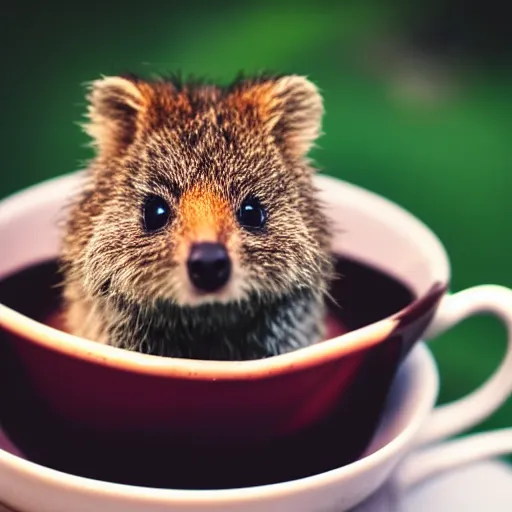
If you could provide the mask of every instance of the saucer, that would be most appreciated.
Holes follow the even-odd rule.
[[[512,507],[512,467],[504,463],[495,461],[490,461],[469,466],[440,476],[421,485],[400,498],[393,497],[393,493],[389,486],[385,486],[375,495],[363,504],[355,508],[352,512],[452,512],[456,511],[473,512],[509,512]],[[2,504],[0,499],[0,512],[26,512],[9,508]]]
[[[510,512],[512,508],[512,466],[500,461],[487,461],[470,465],[447,473],[425,482],[401,496],[394,494],[391,484],[386,484],[383,488],[365,502],[354,508],[352,512],[459,512]]]

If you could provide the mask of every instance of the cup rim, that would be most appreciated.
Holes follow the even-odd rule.
[[[378,321],[329,339],[279,355],[257,360],[225,361],[163,357],[145,354],[103,344],[73,335],[37,321],[0,303],[0,327],[14,334],[25,338],[45,348],[100,365],[138,373],[165,376],[173,376],[184,379],[255,380],[284,373],[313,367],[376,345],[391,334],[400,324],[408,312],[413,309],[426,295],[422,295],[394,314]],[[435,234],[421,221],[399,205],[369,190],[327,175],[317,175],[317,179],[328,191],[330,183],[341,186],[355,197],[352,201],[366,197],[373,203],[368,207],[375,208],[375,204],[386,209],[387,213],[402,219],[411,227],[419,230],[433,247],[444,277],[448,282],[450,265],[445,248]],[[62,193],[69,193],[70,188],[77,186],[85,171],[77,171],[49,179],[22,190],[0,201],[4,215],[29,207],[44,197],[44,202],[61,201]],[[443,283],[435,283],[439,286],[445,290]]]
[[[31,477],[44,480],[46,484],[61,486],[68,491],[78,490],[83,493],[99,493],[104,496],[116,497],[121,495],[126,499],[147,499],[161,503],[172,501],[176,504],[188,505],[222,500],[233,503],[242,500],[279,498],[302,492],[307,492],[317,487],[326,487],[330,485],[339,485],[341,480],[350,476],[356,476],[389,459],[405,449],[420,429],[430,411],[434,408],[439,386],[439,373],[432,353],[423,341],[418,341],[399,371],[408,370],[417,380],[417,386],[411,387],[421,391],[422,395],[414,401],[417,405],[405,427],[385,445],[373,452],[349,464],[320,473],[294,480],[250,487],[208,490],[157,488],[123,484],[93,479],[63,472],[35,463],[0,449],[0,470],[2,465],[8,466],[14,471],[27,474]]]

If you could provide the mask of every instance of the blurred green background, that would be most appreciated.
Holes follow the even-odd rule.
[[[79,168],[90,155],[85,136],[76,124],[85,110],[84,83],[103,75],[132,71],[147,74],[179,70],[227,82],[242,69],[248,73],[264,70],[305,74],[321,87],[325,100],[324,134],[314,155],[324,172],[376,191],[413,212],[437,233],[448,250],[453,268],[452,291],[484,283],[496,283],[512,287],[512,206],[509,199],[512,187],[512,75],[510,33],[500,1],[392,2],[388,1],[292,2],[148,2],[127,0],[123,3],[13,3],[2,8],[0,38],[2,45],[0,198],[37,182]],[[430,344],[439,364],[442,381],[440,402],[455,399],[477,387],[498,363],[505,346],[505,329],[494,318],[472,318]],[[512,425],[512,400],[480,428]]]

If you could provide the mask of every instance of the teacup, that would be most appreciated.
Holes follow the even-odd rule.
[[[437,474],[484,459],[512,452],[512,429],[473,435],[424,447],[418,446],[419,436],[437,437],[436,417],[440,410],[434,408],[439,382],[436,364],[425,344],[421,341],[413,348],[394,378],[381,421],[373,438],[361,458],[353,463],[322,473],[292,481],[256,487],[221,490],[188,490],[158,489],[124,485],[90,479],[56,471],[26,460],[16,452],[16,447],[2,444],[0,431],[0,512],[88,512],[94,510],[105,512],[180,512],[184,510],[192,512],[230,510],[240,512],[340,512],[348,510],[363,512],[398,511],[399,498],[412,487]],[[294,457],[299,461],[304,455],[299,448]],[[125,457],[128,464],[130,454]]]
[[[70,195],[81,185],[81,172],[39,184],[0,203],[0,279],[27,268],[23,278],[3,279],[0,303],[0,421],[6,434],[29,460],[62,471],[86,477],[127,484],[187,489],[242,488],[302,479],[350,464],[365,452],[379,422],[395,373],[420,337],[433,337],[471,314],[488,311],[500,317],[511,331],[512,291],[498,286],[482,286],[449,295],[449,262],[442,244],[426,226],[402,208],[364,189],[324,176],[316,177],[320,193],[336,229],[333,251],[342,257],[338,266],[343,278],[333,284],[331,293],[340,305],[329,316],[333,334],[326,340],[288,354],[255,361],[229,362],[162,358],[131,352],[76,337],[44,323],[59,305],[52,266],[44,263],[57,257],[60,233],[56,224]],[[512,351],[510,347],[501,368],[480,391],[447,409],[440,409],[423,440],[455,433],[485,418],[508,397],[512,386]],[[291,460],[300,450],[301,458]]]

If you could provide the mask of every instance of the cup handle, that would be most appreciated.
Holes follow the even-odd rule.
[[[424,335],[424,339],[432,339],[473,314],[488,313],[493,314],[505,324],[507,330],[508,342],[506,354],[496,371],[482,386],[467,396],[448,404],[436,407],[412,444],[413,452],[402,462],[395,475],[394,482],[403,489],[411,487],[429,477],[475,461],[512,453],[512,428],[506,428],[489,432],[470,435],[460,439],[448,441],[431,446],[426,446],[433,443],[460,433],[471,428],[484,420],[502,405],[512,392],[512,290],[501,286],[493,285],[481,285],[453,294],[445,295],[432,322]]]

